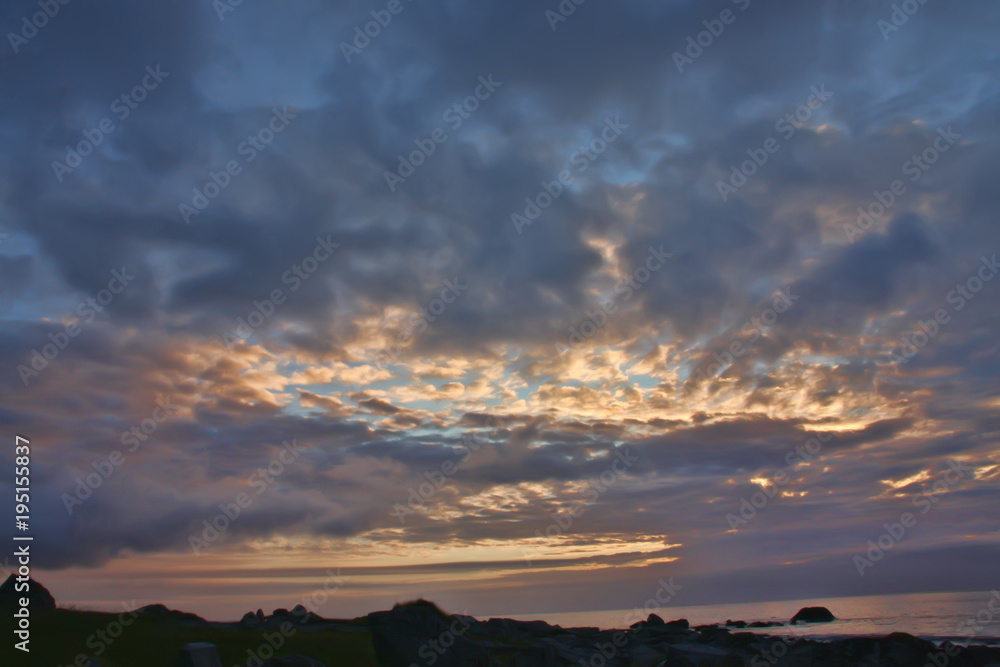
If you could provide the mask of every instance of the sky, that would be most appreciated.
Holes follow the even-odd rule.
[[[37,3],[17,0],[0,11],[0,423],[4,538],[14,534],[15,436],[30,441],[31,572],[63,603],[100,608],[159,602],[221,620],[301,602],[325,616],[356,616],[422,595],[449,609],[482,616],[633,608],[673,581],[681,605],[990,588],[1000,554],[999,283],[998,6],[995,2],[779,1],[506,1],[68,2],[42,16]]]

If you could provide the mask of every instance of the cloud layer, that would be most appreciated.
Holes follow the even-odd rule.
[[[219,15],[211,3],[183,1],[160,5],[111,1],[65,6],[31,37],[4,44],[0,172],[0,425],[31,438],[35,558],[67,598],[92,601],[134,598],[135,576],[161,576],[186,607],[235,614],[254,571],[265,570],[287,587],[304,586],[331,566],[352,574],[343,614],[419,594],[485,614],[634,606],[667,574],[688,582],[684,603],[985,587],[997,551],[998,453],[997,259],[997,7],[987,2],[924,6],[894,31],[886,2],[591,2],[555,22],[556,2],[409,3],[359,49],[376,5],[304,2],[276,7],[245,3]],[[917,526],[863,577],[852,560],[906,511],[917,513]],[[196,555],[191,539],[242,493],[252,502]],[[0,25],[18,35],[34,5],[0,9]],[[117,452],[123,461],[88,495],[86,480]],[[951,460],[966,466],[958,483],[936,488]],[[213,607],[194,592],[214,590],[232,604]],[[282,463],[282,444],[295,442],[299,455]],[[801,449],[822,434],[818,452]]]

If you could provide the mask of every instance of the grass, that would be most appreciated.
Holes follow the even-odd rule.
[[[0,666],[76,667],[75,659],[81,653],[99,660],[102,667],[174,667],[178,653],[185,644],[193,642],[210,642],[218,647],[223,667],[244,667],[249,656],[248,650],[256,652],[263,646],[270,646],[265,635],[282,644],[275,652],[276,656],[302,654],[319,660],[328,666],[377,667],[369,631],[361,627],[356,631],[343,631],[332,628],[296,626],[293,634],[284,638],[279,630],[248,630],[192,626],[164,619],[138,618],[116,638],[105,644],[95,635],[99,631],[106,632],[118,619],[119,614],[61,609],[32,617],[31,629],[30,654],[15,650],[8,630],[0,650]]]

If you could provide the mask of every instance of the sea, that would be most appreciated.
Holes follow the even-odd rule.
[[[948,640],[960,644],[974,643],[1000,646],[1000,591],[916,594],[852,597],[690,606],[668,606],[655,611],[666,621],[685,618],[692,626],[723,623],[728,620],[759,621],[788,621],[799,609],[809,606],[822,606],[830,610],[837,620],[827,623],[740,630],[773,635],[794,635],[822,640],[842,637],[884,635],[894,632],[903,632],[937,642]],[[524,620],[542,620],[565,627],[598,627],[604,629],[624,628],[635,615],[631,609],[599,611],[520,615],[514,617]]]

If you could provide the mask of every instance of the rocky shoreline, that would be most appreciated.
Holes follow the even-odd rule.
[[[268,616],[261,610],[245,614],[240,622],[209,622],[194,614],[171,610],[162,605],[149,605],[128,613],[146,633],[162,637],[183,634],[189,643],[149,644],[169,653],[163,657],[177,667],[222,667],[220,648],[211,642],[216,637],[244,644],[235,655],[231,645],[221,652],[249,667],[332,667],[347,663],[354,667],[595,667],[1000,667],[1000,647],[973,643],[975,638],[963,638],[968,645],[930,641],[899,632],[879,637],[829,637],[824,639],[767,634],[767,628],[790,627],[803,623],[818,630],[835,616],[823,607],[804,608],[786,623],[737,620],[693,627],[684,619],[665,621],[654,613],[624,629],[565,628],[545,622],[494,618],[483,620],[461,614],[447,614],[430,602],[419,600],[350,620],[324,619],[299,605],[291,610],[278,609]],[[96,616],[94,623],[107,621],[100,613],[57,609],[54,598],[34,581],[33,612],[59,620],[64,625],[72,623],[73,616]],[[339,641],[358,647],[364,657],[329,662]],[[80,653],[72,662],[74,666],[100,667],[125,663]],[[14,595],[11,585],[0,586],[0,608],[7,608]],[[293,639],[311,641],[297,644],[299,651],[292,650]]]
[[[810,667],[884,667],[973,667],[1000,666],[1000,647],[940,645],[901,632],[882,637],[856,637],[822,641],[788,636],[771,636],[755,632],[734,632],[723,624],[691,627],[685,619],[666,622],[654,614],[625,630],[603,630],[596,628],[563,628],[540,621],[518,621],[507,619],[478,620],[464,615],[446,616],[429,603],[419,602],[368,615],[376,653],[381,667],[457,667],[505,665],[524,667],[716,667]],[[786,624],[727,621],[738,627],[770,627]],[[805,617],[833,618],[829,611],[806,610]]]

